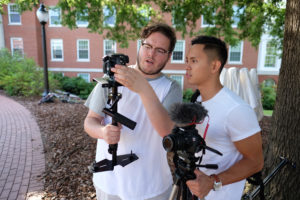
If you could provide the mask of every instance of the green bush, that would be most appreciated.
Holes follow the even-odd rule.
[[[263,84],[261,85],[262,97],[262,103],[263,109],[268,110],[272,110],[274,109],[274,105],[276,100],[276,86],[266,86]]]
[[[192,89],[188,88],[189,89],[185,89],[183,92],[183,102],[190,102],[192,96],[194,92]]]
[[[14,95],[19,96],[28,96],[39,95],[43,92],[44,84],[43,72],[41,68],[37,66],[33,59],[28,59],[30,58],[23,57],[16,55],[12,56],[10,52],[6,49],[0,50],[0,89],[4,89],[9,95],[14,96]],[[49,78],[50,88],[57,88],[57,83],[53,79],[51,73],[49,73]]]
[[[80,98],[85,99],[86,99],[96,84],[95,82],[89,83],[86,82],[83,78],[79,77],[70,77],[64,76],[60,73],[56,73],[53,78],[59,81],[60,88],[65,91],[79,96]]]

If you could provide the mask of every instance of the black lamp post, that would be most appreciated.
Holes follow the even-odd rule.
[[[39,21],[42,26],[42,41],[43,55],[44,73],[44,90],[43,97],[45,97],[49,92],[48,74],[47,59],[46,45],[46,41],[45,24],[47,23],[49,16],[48,12],[43,4],[40,4],[40,8],[37,10],[36,14]]]

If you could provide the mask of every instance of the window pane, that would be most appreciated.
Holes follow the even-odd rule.
[[[52,57],[55,61],[55,59],[60,60],[64,59],[63,58],[63,45],[62,40],[52,40],[51,43],[52,53]]]
[[[80,13],[77,13],[76,20],[77,27],[78,26],[88,26],[88,21],[87,19],[88,15],[87,11],[84,11],[84,14]]]
[[[12,51],[12,55],[13,55],[17,54],[22,56],[24,55],[23,44],[23,40],[20,38],[14,38],[10,41],[13,41],[11,42],[12,48],[11,46]]]
[[[11,5],[8,5],[9,18],[9,22],[12,23],[17,23],[17,24],[21,23],[21,17],[18,9],[18,5],[13,4],[9,4]]]
[[[60,15],[60,8],[52,8],[52,10],[51,8],[49,12],[50,20],[50,24],[53,25],[59,25],[61,24]]]
[[[230,46],[229,59],[230,62],[241,62],[242,44],[241,46],[242,43],[241,42],[235,46]]]
[[[172,61],[184,61],[184,42],[182,41],[177,41],[172,55]]]
[[[115,47],[114,49],[115,43],[115,42],[111,40],[105,40],[104,43],[104,54],[106,55],[110,55],[114,53],[115,53]]]
[[[103,12],[104,21],[104,25],[109,26],[113,26],[115,25],[116,17],[116,13],[114,8],[112,12],[108,7],[104,7]]]
[[[89,59],[89,48],[88,41],[86,40],[81,40],[79,41],[78,42],[78,59]]]
[[[270,42],[267,43],[266,53],[265,62],[264,66],[267,67],[275,67],[276,61],[276,49],[274,45]]]
[[[86,82],[90,82],[90,75],[87,73],[78,73],[78,77],[79,77],[83,78]]]

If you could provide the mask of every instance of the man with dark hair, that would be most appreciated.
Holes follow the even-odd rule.
[[[219,75],[227,60],[227,51],[226,44],[218,38],[205,36],[199,36],[191,41],[192,46],[187,55],[186,60],[187,61],[186,74],[187,79],[190,84],[196,85],[201,94],[197,99],[208,111],[208,116],[202,124],[197,125],[198,132],[205,140],[207,145],[223,153],[223,157],[209,151],[204,155],[201,164],[218,164],[218,170],[201,168],[194,171],[197,177],[195,180],[187,181],[187,185],[192,193],[201,199],[205,197],[206,200],[222,200],[226,199],[235,200],[240,200],[242,195],[246,178],[261,170],[263,166],[263,160],[262,145],[260,129],[255,113],[250,106],[246,103],[238,96],[220,83]]]
[[[102,109],[106,106],[107,98],[106,89],[103,89],[100,84],[97,84],[87,100],[85,104],[89,109],[84,125],[85,131],[92,137],[98,139],[96,157],[96,162],[106,158],[110,160],[112,156],[107,152],[108,144],[114,144],[118,143],[118,155],[129,154],[131,151],[138,156],[137,160],[124,167],[116,166],[113,171],[94,173],[93,180],[97,195],[97,200],[164,200],[168,198],[171,192],[172,178],[168,164],[165,151],[162,145],[162,137],[170,133],[174,124],[169,118],[167,110],[171,104],[182,101],[182,91],[179,85],[174,81],[168,78],[161,72],[170,58],[176,42],[176,37],[173,28],[165,24],[155,24],[145,28],[141,35],[142,42],[138,53],[136,65],[127,67],[116,65],[113,69],[115,80],[122,84],[123,86],[118,87],[118,92],[122,94],[122,98],[118,101],[118,112],[133,121],[137,122],[135,129],[131,130],[124,126],[114,126],[110,124],[112,118],[103,114]]]

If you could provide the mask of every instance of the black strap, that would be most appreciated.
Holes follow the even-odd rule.
[[[262,177],[262,172],[260,172],[262,171],[258,172],[247,178],[247,180],[250,184],[258,186],[259,184],[260,186],[260,193],[259,191],[260,200],[265,200],[264,193],[264,185]]]
[[[200,91],[197,89],[196,89],[192,96],[190,101],[193,103],[195,103],[197,99],[200,94]]]

